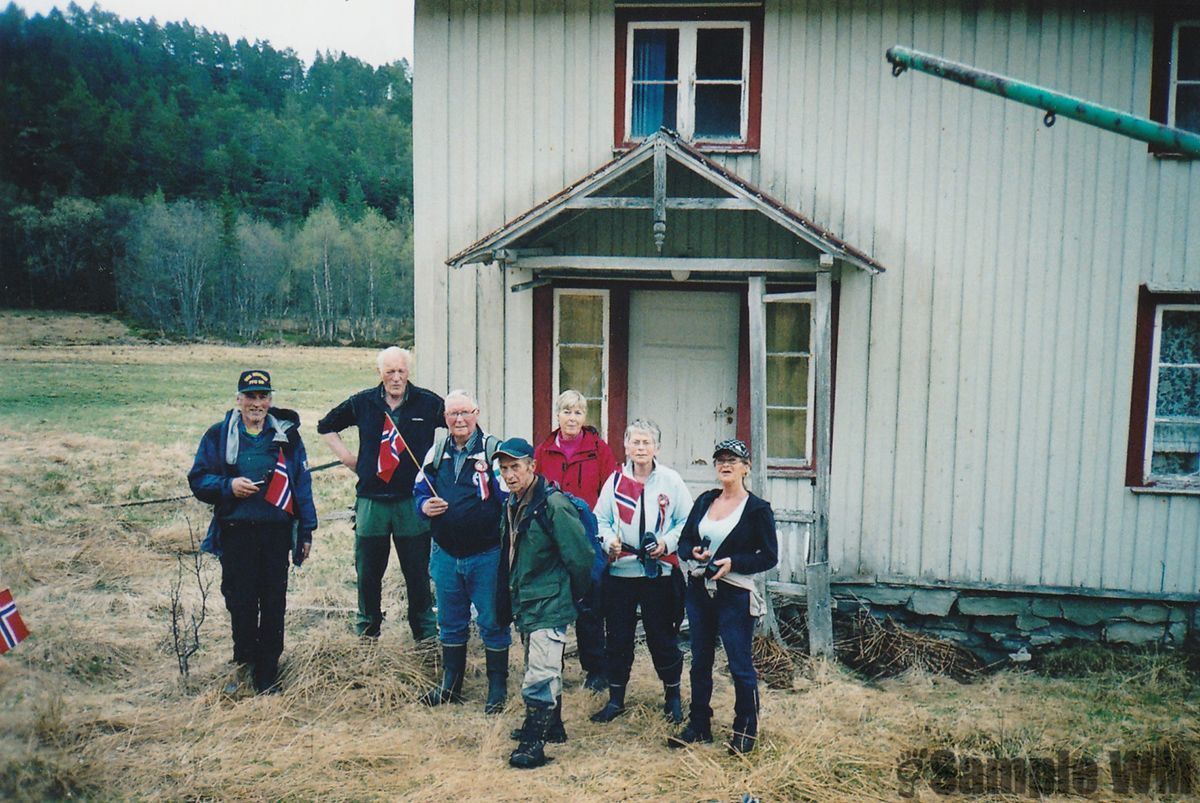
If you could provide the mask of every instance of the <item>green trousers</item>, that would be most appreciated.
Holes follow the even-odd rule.
[[[378,637],[385,614],[381,608],[382,582],[393,546],[405,580],[408,605],[407,617],[414,639],[418,641],[435,638],[437,633],[429,573],[430,537],[428,525],[416,513],[411,499],[379,500],[359,498],[356,505],[356,528],[355,551],[358,593],[358,609],[355,631],[361,636]]]

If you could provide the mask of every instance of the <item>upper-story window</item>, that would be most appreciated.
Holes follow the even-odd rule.
[[[1151,116],[1154,120],[1175,127],[1200,133],[1200,11],[1194,4],[1164,3],[1159,6],[1155,17],[1151,97]],[[1160,147],[1154,146],[1152,150],[1163,151]]]
[[[663,126],[703,148],[714,150],[754,150],[758,147],[761,101],[762,21],[761,7],[745,6],[730,8],[622,8],[617,13],[616,117],[615,146],[631,147]]]

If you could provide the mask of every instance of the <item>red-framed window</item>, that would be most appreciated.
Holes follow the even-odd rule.
[[[1139,293],[1126,473],[1126,485],[1132,487],[1159,486],[1166,488],[1200,488],[1200,293],[1159,293],[1142,286]]]
[[[617,8],[615,30],[614,149],[628,149],[663,126],[679,133],[684,139],[708,151],[753,151],[759,148],[761,124],[763,17],[761,4],[725,7],[661,7]]]
[[[1150,117],[1157,122],[1200,133],[1200,6],[1194,3],[1162,2],[1155,6],[1152,65]],[[1167,150],[1159,146],[1151,146],[1152,152],[1170,154]]]

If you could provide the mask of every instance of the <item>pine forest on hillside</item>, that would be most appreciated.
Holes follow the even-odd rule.
[[[379,342],[411,329],[412,233],[411,74],[404,60],[377,69],[346,55],[318,54],[307,67],[298,54],[181,23],[124,20],[95,6],[31,16],[10,3],[0,16],[0,306],[120,312],[149,330],[171,336],[255,340],[289,334],[310,342]]]

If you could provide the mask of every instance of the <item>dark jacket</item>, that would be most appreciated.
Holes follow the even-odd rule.
[[[514,552],[511,547],[513,534],[509,526],[509,506],[516,502],[514,495],[509,495],[501,523],[501,556],[497,589],[497,618],[502,627],[514,622],[519,632],[527,633],[546,628],[565,628],[576,620],[577,610],[574,601],[586,595],[591,581],[591,569],[594,553],[574,505],[561,494],[550,489],[543,478],[537,477],[517,523]]]
[[[730,571],[742,574],[753,574],[769,570],[778,563],[778,548],[776,531],[772,508],[768,502],[750,493],[740,519],[721,544],[712,559],[732,558]],[[701,544],[697,526],[713,502],[722,493],[718,488],[701,493],[694,503],[679,540],[678,553],[681,558],[692,559],[693,550]]]
[[[535,455],[538,474],[562,488],[587,502],[590,507],[594,507],[598,499],[602,486],[618,468],[611,449],[595,428],[586,425],[578,437],[583,440],[569,461],[557,443],[558,429],[536,448]]]
[[[415,460],[403,455],[389,482],[385,483],[377,476],[380,441],[385,417],[389,412],[382,383],[355,394],[331,410],[317,423],[317,432],[322,435],[343,430],[353,425],[358,425],[359,443],[356,467],[357,478],[356,493],[358,497],[382,500],[406,499],[411,497],[414,479],[417,472],[416,464],[432,445],[434,429],[444,425],[444,405],[441,396],[409,382],[403,402],[391,414],[396,427]]]
[[[201,439],[188,479],[189,485],[196,498],[214,506],[213,516],[201,549],[220,556],[220,521],[240,502],[232,493],[232,481],[237,475],[236,459],[232,464],[227,460],[228,436],[236,410],[229,410],[222,421],[211,426]],[[297,413],[289,409],[271,408],[264,431],[272,434],[272,440],[282,447],[292,494],[298,541],[311,542],[313,532],[318,525],[311,489],[311,480],[305,448],[299,432],[300,420]]]
[[[432,466],[433,446],[426,452],[421,471],[413,483],[413,504],[418,516],[429,521],[433,541],[453,557],[463,558],[495,548],[499,542],[499,531],[503,499],[502,489],[491,464],[487,461],[485,451],[485,433],[477,428],[467,445],[468,454],[458,475],[454,474],[453,438],[446,438],[440,463],[436,471]],[[422,512],[422,504],[432,496],[435,488],[438,495],[448,503],[448,509],[441,515],[430,518]],[[479,476],[486,482],[487,498],[481,498]]]

